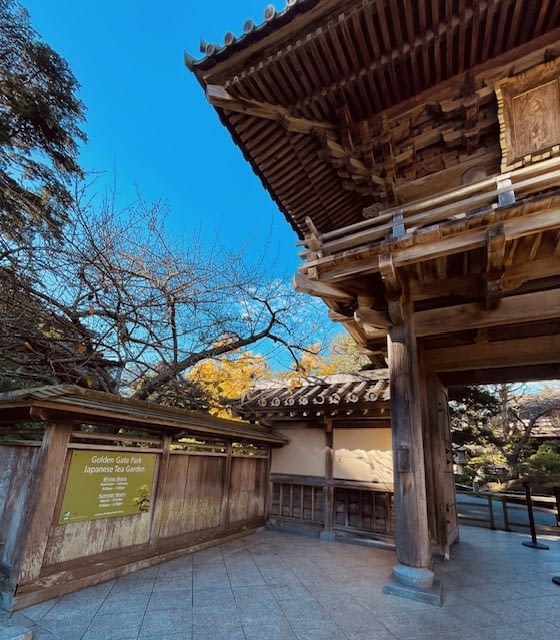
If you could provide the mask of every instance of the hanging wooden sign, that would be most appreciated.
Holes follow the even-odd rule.
[[[495,88],[498,105],[498,115],[500,126],[500,141],[502,153],[502,173],[552,156],[560,154],[560,57],[550,62],[536,66],[521,74],[503,79],[496,83]]]

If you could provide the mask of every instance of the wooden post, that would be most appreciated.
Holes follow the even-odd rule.
[[[400,301],[392,300],[393,312],[390,316],[397,321],[389,330],[388,342],[394,470],[394,493],[396,520],[396,552],[400,564],[394,565],[392,578],[383,588],[383,592],[441,606],[441,586],[438,582],[434,583],[434,574],[431,568],[431,546],[428,528],[422,423],[422,413],[420,396],[419,371],[411,298],[400,297]]]
[[[321,540],[334,541],[334,491],[333,481],[334,459],[332,419],[326,418],[325,421],[325,474],[324,497],[324,529],[320,534]]]
[[[162,508],[165,503],[164,498],[167,487],[168,476],[170,461],[172,437],[169,435],[165,435],[163,441],[162,452],[159,459],[159,464],[157,468],[157,484],[154,492],[153,501],[154,506],[152,516],[149,541],[149,546],[154,548],[158,544],[165,519],[169,517],[168,513]]]
[[[419,360],[423,423],[425,469],[429,531],[431,540],[438,548],[440,555],[448,558],[450,545],[458,538],[455,487],[453,468],[453,457],[447,402],[447,392],[436,374],[423,370],[422,353],[420,349]]]
[[[64,422],[51,423],[46,427],[41,448],[41,459],[37,467],[37,473],[34,498],[36,502],[31,501],[28,507],[30,511],[30,520],[26,538],[21,547],[22,551],[19,561],[19,584],[25,584],[38,578],[41,571],[49,533],[64,473],[65,461],[73,423],[69,421]]]

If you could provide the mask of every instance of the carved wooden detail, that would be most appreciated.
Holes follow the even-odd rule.
[[[504,79],[496,83],[496,93],[498,104],[498,115],[500,126],[500,141],[502,152],[502,171],[506,171],[547,158],[560,153],[560,57],[550,62],[539,65],[526,72],[513,77]]]

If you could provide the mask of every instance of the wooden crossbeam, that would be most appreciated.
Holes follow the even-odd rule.
[[[414,245],[409,241],[401,245],[394,243],[391,254],[395,268],[456,253],[461,253],[486,246],[486,227],[481,227],[468,229],[454,234],[449,232],[444,236],[438,231],[422,233],[417,236]],[[344,252],[316,260],[308,261],[307,268],[320,266],[322,281],[332,282],[350,277],[359,272],[371,272],[379,271],[379,265],[374,258],[379,255],[381,248],[377,251],[369,245],[363,245]],[[506,242],[528,235],[558,228],[560,217],[560,207],[503,220]]]
[[[354,318],[358,323],[368,325],[374,328],[381,329],[385,329],[391,326],[392,323],[387,314],[384,312],[372,309],[361,308],[354,312]]]
[[[422,337],[444,334],[458,331],[496,326],[502,326],[560,318],[560,290],[550,290],[503,298],[498,309],[490,310],[482,309],[478,303],[471,303],[423,311],[418,311],[414,314],[416,335]]]
[[[560,363],[560,335],[553,335],[479,344],[455,346],[430,350],[426,350],[424,355],[427,370],[437,371],[460,371],[476,369],[488,369],[517,366],[522,362],[525,366],[555,364]]]
[[[206,88],[206,95],[209,102],[214,106],[234,112],[248,115],[264,119],[277,121],[287,130],[292,132],[308,134],[314,131],[326,131],[333,132],[337,129],[332,125],[292,115],[288,109],[282,106],[245,98],[237,98],[233,96],[222,86],[210,84]]]
[[[293,278],[292,284],[295,290],[301,292],[329,300],[334,300],[345,303],[351,303],[355,300],[355,296],[332,285],[324,283],[320,281],[307,278],[302,274],[296,274]]]

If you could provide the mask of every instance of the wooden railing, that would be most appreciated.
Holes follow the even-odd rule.
[[[481,210],[496,209],[514,204],[517,200],[553,187],[557,187],[560,182],[560,158],[556,157],[517,170],[495,176],[427,198],[398,207],[377,211],[374,206],[363,209],[366,220],[324,233],[318,233],[310,219],[307,223],[311,232],[299,244],[307,247],[300,255],[304,259],[312,259],[319,258],[364,245],[398,238],[420,228],[451,220],[459,220]]]
[[[520,529],[525,530],[530,528],[526,499],[524,495],[508,493],[504,494],[481,492],[475,492],[468,490],[457,490],[457,506],[459,519],[465,523],[479,523],[487,526],[491,529],[498,529],[509,531]],[[560,536],[560,510],[557,498],[549,496],[532,496],[536,529],[542,533]]]
[[[386,485],[379,485],[375,483],[335,480],[333,484],[334,492],[333,515],[332,521],[334,530],[366,534],[370,533],[393,536],[395,531],[394,524],[393,495],[392,488]],[[328,482],[318,477],[292,476],[281,476],[276,474],[271,477],[270,522],[273,526],[282,522],[289,524],[308,526],[320,530],[326,525],[326,511],[325,490]]]

